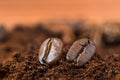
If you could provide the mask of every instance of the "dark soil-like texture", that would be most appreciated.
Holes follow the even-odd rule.
[[[74,66],[74,63],[70,63],[66,61],[65,56],[71,45],[72,44],[66,44],[64,43],[63,53],[62,57],[56,64],[49,66],[41,65],[38,59],[38,55],[40,46],[42,42],[46,39],[50,37],[57,37],[62,39],[62,35],[59,34],[61,33],[56,34],[44,29],[44,28],[40,26],[38,27],[39,26],[32,28],[26,28],[18,27],[13,30],[14,31],[9,32],[9,39],[8,37],[6,41],[0,42],[0,80],[120,80],[120,45],[115,45],[105,46],[99,49],[98,47],[96,53],[92,58],[92,59],[85,64],[83,66],[79,67]]]

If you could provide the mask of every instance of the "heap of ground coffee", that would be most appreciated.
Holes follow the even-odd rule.
[[[8,34],[11,34],[10,38],[6,41],[2,43],[0,43],[0,67],[0,79],[3,80],[27,80],[50,80],[48,79],[57,80],[55,79],[60,80],[64,79],[65,80],[98,80],[119,80],[120,78],[120,54],[117,53],[120,53],[119,47],[120,49],[120,45],[115,46],[115,45],[108,46],[104,46],[103,49],[97,49],[97,51],[95,55],[91,58],[92,59],[82,66],[78,67],[76,67],[74,62],[69,63],[66,59],[66,55],[68,51],[72,45],[72,43],[70,44],[65,44],[63,48],[61,59],[56,64],[49,66],[44,65],[40,64],[39,60],[38,59],[38,54],[40,46],[44,40],[45,40],[50,37],[56,37],[62,39],[62,36],[58,34],[55,34],[47,30],[45,30],[40,24],[40,27],[28,28],[22,28],[20,27],[15,29],[10,33]],[[105,59],[103,58],[107,56],[107,58]]]

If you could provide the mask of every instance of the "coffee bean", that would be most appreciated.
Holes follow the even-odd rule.
[[[3,26],[0,26],[0,41],[3,41],[7,36],[8,38],[7,34],[8,34],[6,30]]]
[[[53,64],[57,62],[60,58],[62,54],[62,50],[63,44],[61,40],[57,38],[49,38],[43,42],[40,48],[39,53],[39,57],[38,55],[40,63],[43,64],[47,65],[48,64]]]
[[[103,33],[102,37],[103,41],[109,44],[111,44],[118,43],[116,44],[120,43],[120,23],[116,23],[112,22],[114,23],[107,23],[103,25],[104,29],[103,28]]]
[[[91,59],[91,58],[94,54],[96,50],[95,44],[90,40],[86,38],[84,39],[82,39],[75,41],[69,50],[66,56],[67,61],[72,62],[74,61],[76,66],[81,66]]]

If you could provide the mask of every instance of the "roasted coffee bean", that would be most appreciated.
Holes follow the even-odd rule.
[[[103,36],[102,37],[103,41],[109,44],[111,44],[118,43],[116,44],[120,43],[120,23],[107,23],[103,25],[104,29],[103,30]]]
[[[76,66],[81,66],[91,59],[91,58],[94,54],[96,50],[95,44],[90,40],[86,38],[84,39],[82,39],[75,41],[69,50],[66,56],[67,61],[73,62],[74,61]]]
[[[6,30],[3,26],[0,26],[0,41],[4,40],[7,36],[6,35],[8,34]]]
[[[60,58],[62,54],[62,50],[63,44],[61,40],[57,38],[49,38],[43,42],[40,48],[39,53],[39,57],[38,55],[40,63],[43,64],[47,65],[48,64],[53,64],[57,62]]]

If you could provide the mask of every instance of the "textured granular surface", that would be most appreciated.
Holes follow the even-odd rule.
[[[78,67],[74,66],[74,63],[70,63],[66,61],[65,56],[71,45],[72,44],[66,44],[64,45],[62,58],[55,64],[51,66],[47,66],[41,65],[38,59],[38,54],[41,43],[46,39],[50,37],[56,37],[61,38],[61,35],[59,34],[55,34],[40,27],[30,28],[22,28],[18,27],[9,33],[10,38],[4,42],[1,42],[0,45],[0,80],[120,80],[120,47],[119,45],[115,46],[106,47],[103,49],[98,49],[96,53],[92,59],[84,65],[80,67]]]

